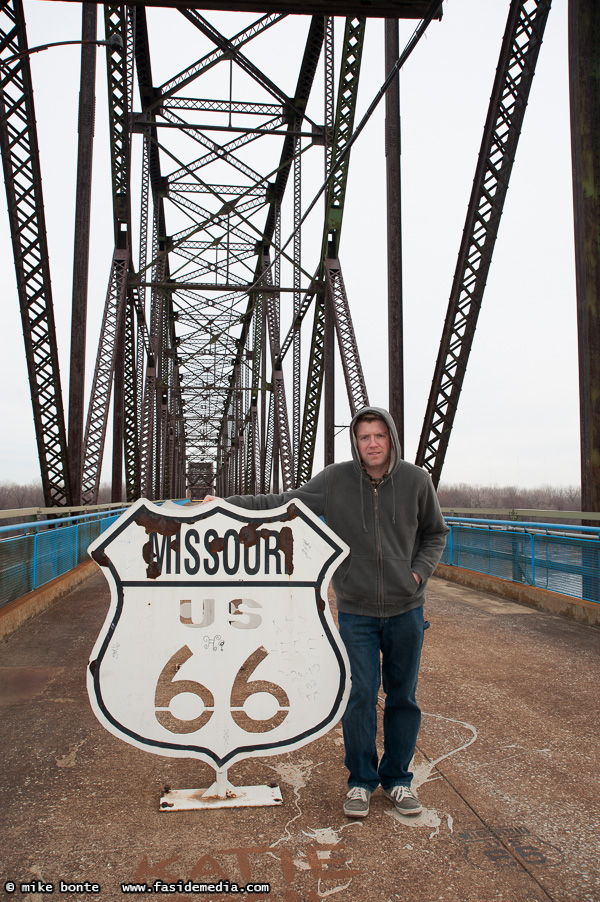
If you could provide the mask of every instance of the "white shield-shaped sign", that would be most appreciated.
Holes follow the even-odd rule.
[[[113,591],[111,607],[92,653],[88,670],[88,690],[95,715],[112,734],[144,750],[167,756],[196,757],[209,763],[218,771],[243,757],[276,754],[296,748],[324,734],[339,720],[346,705],[350,680],[346,653],[325,600],[329,579],[349,550],[334,533],[299,501],[271,511],[246,511],[219,500],[203,505],[158,507],[142,498],[90,546],[90,554],[103,569]]]

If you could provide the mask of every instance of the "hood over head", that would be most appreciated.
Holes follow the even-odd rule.
[[[389,469],[386,475],[392,475],[398,470],[402,457],[402,451],[395,423],[390,413],[386,410],[382,408],[368,406],[358,410],[352,420],[350,428],[352,454],[355,465],[359,470],[363,469],[355,434],[355,427],[357,420],[366,414],[369,414],[385,422],[388,427],[391,441],[391,449]]]

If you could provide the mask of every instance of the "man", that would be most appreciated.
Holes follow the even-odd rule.
[[[330,465],[298,489],[277,495],[233,496],[225,499],[235,505],[256,510],[275,508],[296,498],[304,502],[315,514],[320,515],[350,548],[350,555],[339,567],[332,580],[337,599],[339,628],[351,665],[352,685],[349,702],[342,720],[349,788],[344,804],[344,813],[350,817],[365,817],[369,811],[370,797],[380,784],[399,812],[415,816],[423,809],[411,786],[410,764],[414,754],[421,716],[415,697],[424,630],[423,604],[425,587],[443,552],[447,528],[429,475],[423,470],[402,460],[397,430],[390,414],[383,409],[368,407],[358,412],[351,423],[352,460]],[[382,677],[386,696],[383,720],[384,754],[379,761],[376,745],[378,693]]]

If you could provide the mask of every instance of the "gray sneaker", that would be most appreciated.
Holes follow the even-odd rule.
[[[422,806],[416,795],[410,787],[398,785],[389,790],[383,790],[385,795],[394,802],[394,806],[397,811],[404,815],[416,815],[422,812]]]
[[[350,817],[366,817],[369,812],[370,800],[371,792],[363,787],[353,787],[348,792],[344,802],[343,810],[346,815]]]

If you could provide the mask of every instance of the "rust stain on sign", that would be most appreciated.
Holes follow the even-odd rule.
[[[279,545],[281,550],[283,551],[286,565],[286,572],[291,575],[293,572],[294,567],[293,562],[293,533],[291,527],[282,527],[279,536]]]
[[[182,522],[169,519],[144,510],[136,517],[135,522],[139,525],[145,528],[147,534],[155,532],[165,536],[173,536],[180,532]]]
[[[249,548],[255,546],[258,541],[258,523],[249,523],[241,528],[239,532],[240,541],[245,547]]]
[[[92,559],[100,566],[110,566],[110,559],[103,550],[96,550],[91,553]]]
[[[156,560],[151,560],[147,568],[146,572],[149,579],[156,579],[161,575],[161,570]],[[149,547],[150,543],[149,543],[143,548]],[[144,554],[144,560],[146,557]]]
[[[287,509],[287,517],[280,518],[283,520],[287,519],[288,520],[294,520],[297,516],[297,508],[294,503],[290,503]]]
[[[176,552],[179,550],[179,536],[181,528],[181,522],[163,517],[143,509],[134,520],[139,526],[143,527],[148,535],[155,533],[166,537],[170,540],[172,536],[177,536],[176,540],[170,544],[170,549]],[[162,573],[153,550],[151,538],[142,548],[143,561],[148,565],[146,573],[149,579],[156,579]]]
[[[147,578],[155,580],[161,575],[162,569],[156,555],[157,543],[152,541],[152,536],[160,535],[169,541],[169,555],[172,550],[177,554],[180,550],[180,541],[182,521],[161,516],[143,509],[135,519],[136,524],[144,528],[150,539],[143,545],[142,552],[143,559],[147,566]],[[283,553],[286,573],[290,575],[294,572],[293,551],[294,542],[292,529],[284,525],[277,534],[266,528],[266,524],[273,525],[273,520],[259,520],[245,524],[239,531],[240,544],[247,548],[255,547],[261,537],[268,543],[269,536],[274,534],[278,536],[278,549]],[[215,536],[205,547],[214,555],[225,551],[225,537]],[[295,503],[290,503],[284,515],[277,522],[291,521],[297,517],[298,511]],[[110,559],[102,552],[96,552],[93,556],[97,563],[104,566],[108,565]]]
[[[222,552],[225,546],[225,542],[224,538],[218,536],[209,542],[208,548],[211,553],[215,553]]]

